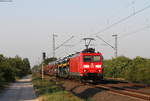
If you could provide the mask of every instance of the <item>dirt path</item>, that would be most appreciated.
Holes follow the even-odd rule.
[[[0,101],[38,101],[36,98],[35,94],[31,80],[31,76],[27,76],[18,81],[10,85],[10,87],[6,89],[0,97]]]

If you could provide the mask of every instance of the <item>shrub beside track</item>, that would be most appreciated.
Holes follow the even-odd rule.
[[[142,83],[149,84],[150,84],[150,59],[144,58],[137,56],[136,58],[132,59],[122,56],[119,57],[115,58],[114,58],[110,60],[105,60],[104,62],[104,66],[102,67],[105,67],[104,70],[105,77],[120,78],[124,78],[124,79],[129,81]]]

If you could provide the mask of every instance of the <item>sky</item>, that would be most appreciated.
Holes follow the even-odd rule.
[[[89,37],[95,38],[95,42],[94,40],[91,47],[95,47],[95,49],[103,54],[105,59],[111,59],[114,55],[114,50],[99,39],[95,37],[95,33],[96,33],[118,21],[134,13],[139,10],[144,8],[150,5],[150,0],[12,0],[12,2],[0,2],[0,54],[3,54],[8,57],[13,57],[18,55],[24,58],[29,58],[32,66],[36,64],[39,64],[42,59],[42,52],[46,52],[48,57],[52,57],[52,35],[57,33],[57,37],[55,37],[56,43],[56,47],[61,44],[72,36],[75,37],[63,46],[56,50],[56,57],[63,57],[76,52],[80,51],[85,48],[84,45],[84,41],[82,41],[82,38]],[[114,47],[115,42],[114,37],[111,36],[116,33],[120,38],[118,38],[118,56],[126,56],[132,58],[139,56],[150,58],[150,49],[149,45],[150,41],[149,36],[150,38],[150,8],[148,8],[143,11],[101,33],[97,34]]]

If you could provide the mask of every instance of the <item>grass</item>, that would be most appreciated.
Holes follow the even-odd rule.
[[[43,101],[84,101],[74,96],[66,91],[58,91],[60,92],[56,92],[51,94],[46,94],[44,97]]]
[[[32,79],[34,87],[34,88],[36,92],[36,93],[39,97],[40,101],[85,101],[81,99],[66,91],[62,88],[58,85],[60,85],[59,82],[56,86],[56,83],[53,81],[45,80],[41,80],[40,76],[38,75],[40,74],[33,74],[33,81]]]

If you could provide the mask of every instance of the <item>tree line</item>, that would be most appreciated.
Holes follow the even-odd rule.
[[[28,59],[29,58],[23,58],[22,60],[22,58],[18,56],[12,57],[5,57],[4,55],[0,54],[0,86],[1,86],[6,82],[11,82],[15,81],[16,78],[20,78],[30,73],[31,73],[30,67],[30,63]]]
[[[104,69],[104,73],[105,77],[121,78],[125,78],[124,79],[129,81],[143,83],[150,84],[150,59],[145,58],[138,56],[136,58],[132,59],[129,58],[124,56],[119,56],[119,57],[108,60],[104,60],[104,64],[103,65]]]

